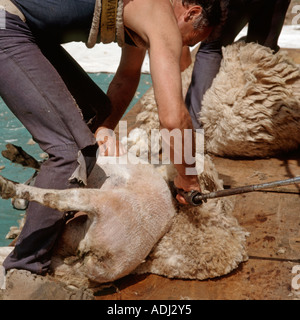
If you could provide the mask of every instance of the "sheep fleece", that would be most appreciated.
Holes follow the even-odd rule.
[[[220,156],[239,157],[267,157],[298,148],[300,143],[300,69],[282,53],[273,54],[271,50],[257,44],[236,43],[223,49],[223,58],[219,72],[203,99],[202,108],[199,119],[203,125],[205,134],[207,151]]]

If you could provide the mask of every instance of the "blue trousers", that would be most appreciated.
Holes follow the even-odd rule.
[[[248,22],[248,33],[245,42],[255,42],[270,48],[276,52],[279,50],[278,43],[279,34],[280,35],[290,0],[229,0],[227,19],[221,30],[219,35],[212,41],[202,42],[196,56],[191,82],[186,97],[185,102],[191,116],[194,128],[196,129],[201,128],[201,124],[198,119],[202,104],[202,100],[205,93],[210,87],[219,70],[222,57],[222,47],[231,44],[242,29]]]
[[[45,39],[40,39],[34,36],[26,23],[22,22],[17,16],[6,13],[6,25],[4,29],[0,29],[0,94],[6,104],[27,129],[44,152],[48,153],[49,159],[42,164],[41,169],[37,177],[35,185],[41,188],[64,189],[82,186],[77,179],[69,180],[78,165],[78,155],[80,151],[83,155],[86,163],[88,176],[96,161],[96,154],[97,146],[93,132],[110,113],[110,102],[108,98],[63,48],[53,40]],[[41,275],[48,271],[54,246],[65,224],[65,214],[32,202],[27,209],[26,222],[18,238],[13,251],[6,259],[3,265],[6,270],[14,268],[27,270]]]

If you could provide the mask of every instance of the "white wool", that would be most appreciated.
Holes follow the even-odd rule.
[[[221,198],[219,199],[212,199],[198,207],[193,207],[181,205],[174,200],[174,205],[176,208],[177,214],[168,233],[164,235],[157,245],[153,249],[147,260],[136,269],[134,273],[154,273],[172,278],[193,279],[197,279],[201,280],[224,275],[237,268],[240,263],[248,259],[246,251],[246,238],[249,234],[239,226],[238,222],[232,215],[233,206],[229,199]],[[210,157],[206,154],[205,159],[204,171],[199,177],[200,186],[203,192],[219,190],[223,188]],[[167,168],[158,168],[162,171],[164,169],[168,171],[166,175],[171,180],[174,176],[175,172],[174,167],[170,166]]]
[[[223,58],[219,72],[209,90],[205,94],[199,120],[203,125],[207,151],[220,156],[239,157],[267,157],[298,148],[300,143],[300,69],[282,53],[273,54],[271,50],[257,44],[236,43],[223,49]]]

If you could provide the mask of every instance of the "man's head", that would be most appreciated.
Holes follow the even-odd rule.
[[[221,17],[221,11],[220,0],[174,0],[174,10],[183,39],[183,44],[191,46],[194,45],[208,37],[213,29],[213,27],[219,24]]]

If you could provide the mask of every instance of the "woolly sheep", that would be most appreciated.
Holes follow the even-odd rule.
[[[282,53],[273,54],[270,49],[254,43],[236,43],[223,49],[223,58],[219,72],[203,99],[199,120],[202,124],[204,129],[207,151],[220,156],[233,157],[270,157],[285,152],[297,149],[300,144],[300,69]]]
[[[199,115],[199,120],[204,130],[206,152],[220,156],[229,157],[240,157],[261,158],[273,156],[285,152],[297,149],[300,144],[300,69],[282,51],[274,55],[270,49],[254,43],[247,44],[239,42],[223,48],[223,59],[221,63],[220,70],[213,82],[211,87],[206,93],[202,102],[202,109]],[[153,129],[159,128],[157,109],[153,92],[149,90],[142,99],[143,109],[136,119],[137,127],[149,132]],[[184,95],[190,81],[193,64],[182,74],[183,90]]]

